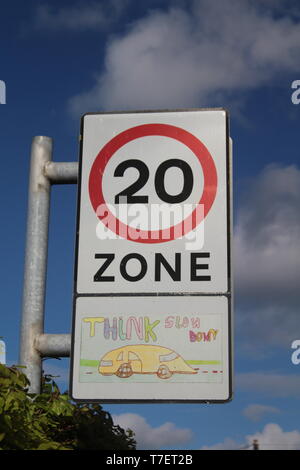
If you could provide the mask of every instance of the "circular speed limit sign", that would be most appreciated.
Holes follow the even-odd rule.
[[[129,240],[141,243],[160,243],[170,241],[185,235],[196,227],[207,215],[215,200],[217,188],[217,173],[213,158],[204,144],[194,135],[183,128],[168,124],[156,123],[150,123],[129,128],[119,133],[106,143],[96,157],[90,171],[89,180],[89,195],[92,206],[98,217],[108,228],[117,234]],[[190,202],[193,209],[181,219],[171,226],[160,225],[142,228],[127,223],[113,210],[123,203],[129,206],[139,205],[150,206],[154,202],[171,206]],[[179,148],[175,149],[176,155],[168,156],[168,151],[158,159],[150,153],[154,147],[154,140],[163,149],[175,143]],[[119,181],[126,180],[126,175],[131,173],[133,168],[135,172],[133,182],[121,185],[122,191],[118,190]],[[202,174],[202,190],[197,192],[199,178],[195,178],[195,174]],[[146,142],[148,146],[148,154],[144,157],[141,145]],[[111,175],[110,183],[105,190],[106,173]],[[185,159],[179,154],[183,152],[190,154],[189,159]]]

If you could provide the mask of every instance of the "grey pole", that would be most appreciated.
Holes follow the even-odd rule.
[[[46,164],[51,161],[52,155],[52,139],[44,136],[38,136],[33,139],[31,150],[31,158],[29,188],[25,267],[24,277],[23,306],[21,325],[20,364],[27,367],[25,372],[31,383],[30,389],[31,393],[40,393],[42,365],[41,359],[41,355],[35,347],[35,339],[40,335],[44,333],[44,314],[48,235],[49,210],[50,202],[50,184],[49,180],[45,175],[44,169]]]
[[[27,228],[23,299],[21,325],[20,352],[19,362],[26,367],[26,374],[31,382],[30,393],[40,393],[42,370],[42,357],[69,357],[71,348],[71,334],[44,334],[44,315],[46,280],[50,196],[51,184],[76,184],[78,179],[78,162],[52,162],[52,138],[37,135],[33,140],[31,150]]]

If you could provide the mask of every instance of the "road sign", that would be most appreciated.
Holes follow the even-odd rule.
[[[79,176],[78,209],[74,303],[72,370],[72,393],[75,400],[118,400],[225,401],[231,396],[231,323],[230,319],[231,287],[230,264],[231,217],[229,138],[227,113],[222,109],[200,110],[86,114],[82,120],[81,149]]]

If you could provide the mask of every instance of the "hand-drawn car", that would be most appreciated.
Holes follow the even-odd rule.
[[[174,373],[185,374],[195,374],[198,372],[188,365],[180,355],[173,350],[168,348],[156,345],[129,345],[112,350],[107,353],[101,358],[98,370],[101,375],[112,375],[114,374],[120,378],[127,378],[134,374],[155,374],[162,379],[169,379]]]

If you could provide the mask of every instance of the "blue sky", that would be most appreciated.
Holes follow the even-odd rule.
[[[134,428],[140,448],[158,448],[197,449],[205,447],[236,448],[249,445],[255,435],[265,448],[300,448],[300,367],[291,363],[291,342],[300,338],[299,294],[300,180],[299,144],[300,106],[292,103],[292,82],[300,78],[300,8],[297,1],[262,0],[258,1],[180,0],[176,1],[138,0],[36,1],[1,1],[0,28],[0,79],[6,82],[6,105],[0,105],[1,205],[2,220],[0,277],[2,302],[0,332],[6,342],[8,365],[18,361],[20,315],[21,311],[30,145],[33,135],[48,135],[54,139],[54,161],[76,161],[78,157],[78,140],[80,116],[84,111],[103,111],[224,106],[229,110],[231,117],[231,136],[234,142],[234,261],[235,283],[235,394],[232,403],[219,405],[105,405],[121,425]],[[52,188],[45,328],[46,333],[69,333],[71,324],[76,198],[76,187],[71,185]],[[67,386],[68,360],[45,361],[46,370],[61,376],[58,380],[63,390]]]

